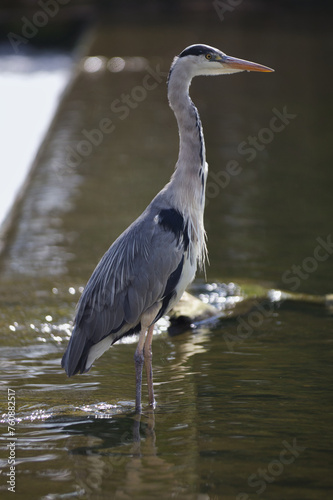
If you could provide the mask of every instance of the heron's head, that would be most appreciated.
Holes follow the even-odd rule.
[[[190,46],[183,50],[175,60],[173,66],[177,66],[181,65],[191,78],[200,75],[217,75],[234,73],[244,71],[272,72],[274,70],[268,67],[258,64],[229,56],[217,49],[208,45],[198,44]]]

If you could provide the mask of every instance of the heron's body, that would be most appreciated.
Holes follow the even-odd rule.
[[[134,333],[141,333],[135,358],[137,390],[136,397],[136,409],[141,409],[141,376],[143,359],[146,363],[150,404],[154,401],[152,382],[151,357],[151,343],[154,323],[178,302],[187,286],[194,278],[198,264],[203,267],[206,255],[205,234],[203,219],[205,196],[205,187],[208,169],[205,158],[205,146],[199,114],[189,96],[189,87],[193,76],[204,74],[219,74],[250,69],[260,71],[270,71],[266,67],[231,58],[209,46],[195,45],[186,49],[174,60],[169,74],[168,87],[169,103],[175,114],[178,124],[180,136],[180,149],[175,171],[169,183],[160,191],[140,217],[122,233],[105,254],[91,276],[79,302],[72,335],[67,349],[63,357],[62,364],[69,376],[89,370],[93,362],[107,349],[121,338]]]
[[[189,242],[188,230],[189,225],[178,211],[164,201],[168,190],[160,192],[143,213],[112,245],[99,263],[85,288],[78,306],[75,322],[74,333],[79,330],[80,334],[75,343],[71,342],[62,362],[66,365],[67,358],[71,359],[71,366],[68,370],[68,375],[88,371],[94,360],[102,355],[104,351],[123,336],[140,332],[142,316],[150,313],[154,322],[169,311],[179,299],[187,286],[194,279],[197,257],[197,245]],[[109,314],[110,303],[114,308],[114,314]],[[167,282],[164,277],[166,270],[168,275]],[[150,270],[151,266],[156,270],[153,274]],[[152,256],[151,249],[156,250]],[[172,246],[172,252],[167,250]]]

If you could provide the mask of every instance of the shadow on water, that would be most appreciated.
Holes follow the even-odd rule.
[[[211,264],[207,269],[208,281],[269,281],[276,287],[317,294],[331,294],[332,258],[327,249],[327,259],[313,260],[319,236],[326,241],[331,231],[332,198],[329,130],[330,126],[331,81],[319,63],[314,78],[307,54],[327,62],[332,41],[330,24],[322,23],[320,30],[312,29],[312,13],[304,24],[285,25],[285,19],[269,20],[272,14],[251,23],[235,11],[229,23],[216,18],[208,23],[173,25],[100,27],[88,55],[62,102],[47,139],[37,159],[33,177],[16,212],[1,261],[0,312],[2,426],[0,470],[8,471],[8,444],[16,437],[16,498],[52,500],[75,498],[153,499],[157,497],[196,500],[249,500],[257,498],[314,500],[331,497],[332,386],[332,315],[314,307],[272,306],[267,314],[258,309],[247,315],[170,337],[163,325],[153,341],[154,385],[158,407],[153,411],[147,407],[146,385],[143,389],[144,413],[139,417],[134,414],[135,379],[133,361],[135,342],[119,344],[102,356],[89,373],[68,380],[59,364],[70,334],[75,306],[85,283],[104,250],[143,209],[171,175],[177,154],[177,132],[174,118],[166,103],[165,77],[135,106],[126,109],[126,120],[117,109],[117,100],[141,86],[148,67],[167,73],[173,55],[188,44],[203,40],[229,53],[275,67],[274,77],[247,75],[194,81],[191,91],[202,117],[211,172],[206,219]],[[112,120],[116,128],[97,146],[90,144],[89,154],[83,149],[84,131],[96,129],[104,118]],[[272,138],[265,130],[276,110],[286,108],[297,117]],[[260,137],[266,142],[252,160],[237,149],[249,137]],[[229,160],[238,160],[242,172],[226,184],[221,183]],[[8,396],[15,396],[15,420],[8,417]],[[111,64],[131,64],[125,71],[110,71]],[[1,495],[7,493],[6,482],[0,482]]]

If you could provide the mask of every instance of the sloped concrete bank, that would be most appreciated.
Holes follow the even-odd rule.
[[[88,52],[94,37],[93,30],[89,30],[81,36],[71,54],[72,64],[67,76],[67,81],[56,106],[53,117],[44,132],[41,142],[37,148],[37,152],[31,164],[26,166],[21,166],[22,173],[11,181],[11,193],[10,195],[13,200],[12,206],[6,205],[7,209],[3,214],[3,218],[0,222],[0,255],[6,251],[6,247],[10,245],[11,237],[15,231],[14,227],[19,217],[24,205],[24,201],[38,171],[42,168],[40,164],[45,156],[50,144],[54,130],[57,128],[57,123],[61,115],[63,104],[70,94],[76,79],[79,73],[81,60]],[[30,114],[29,119],[32,128],[37,117]],[[38,71],[43,70],[44,73],[48,71],[48,66],[44,70],[42,61],[38,66]],[[19,148],[23,138],[18,135],[17,140],[17,148]],[[29,65],[34,66],[33,56],[30,56]],[[7,175],[15,176],[15,173],[8,172]],[[1,188],[6,190],[6,183]],[[27,173],[24,179],[24,169]],[[46,63],[44,54],[44,64]],[[24,65],[28,64],[25,60]],[[39,129],[41,124],[38,124]]]

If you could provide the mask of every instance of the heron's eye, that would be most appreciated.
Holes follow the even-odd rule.
[[[211,60],[212,58],[212,54],[211,53],[207,53],[205,56],[207,60]]]

